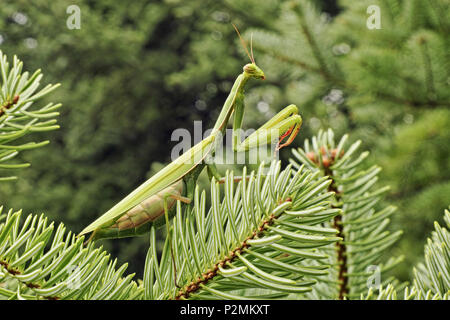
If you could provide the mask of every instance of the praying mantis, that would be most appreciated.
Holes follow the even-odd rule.
[[[292,104],[288,106],[241,142],[241,130],[245,108],[244,101],[244,87],[250,79],[265,80],[265,74],[255,63],[252,47],[250,55],[245,42],[240,35],[238,29],[233,25],[251,62],[245,65],[242,72],[237,78],[224,104],[210,135],[195,145],[146,181],[82,231],[79,236],[92,232],[88,241],[97,239],[130,237],[144,234],[149,231],[152,225],[159,226],[165,224],[169,232],[169,219],[174,211],[174,206],[177,201],[188,204],[192,201],[197,178],[206,166],[210,175],[220,179],[215,164],[205,160],[214,153],[233,113],[233,150],[238,152],[250,150],[263,144],[267,144],[278,138],[277,150],[292,143],[302,124],[302,119],[298,112],[298,108]],[[287,138],[286,142],[282,142]]]

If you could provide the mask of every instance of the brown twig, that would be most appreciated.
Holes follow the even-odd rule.
[[[12,276],[19,275],[22,273],[18,270],[11,268],[7,262],[3,261],[0,260],[0,265],[4,267],[6,271],[12,275]],[[25,286],[31,289],[37,288],[41,288],[41,285],[34,283],[30,283],[32,282],[28,283],[23,283]],[[59,300],[60,298],[61,297],[53,296],[49,296],[45,297],[42,297],[48,300]]]
[[[345,244],[345,239],[346,237],[342,221],[342,215],[339,214],[333,218],[333,226],[338,232],[337,236],[343,239],[336,242],[336,246],[338,265],[338,297],[341,301],[349,295],[349,288],[348,284],[349,280],[348,275],[347,252],[347,248]],[[341,195],[336,186],[332,171],[330,168],[337,158],[337,149],[334,149],[329,152],[322,146],[318,155],[312,151],[307,153],[306,157],[317,165],[323,167],[325,175],[332,181],[327,190],[334,193],[337,201],[338,205],[331,205],[331,207],[341,209],[340,202],[341,204]],[[342,157],[344,153],[344,149],[339,156]],[[321,161],[318,160],[320,156]]]
[[[15,95],[12,101],[7,101],[2,105],[0,107],[0,116],[4,114],[5,112],[5,111],[18,102],[19,98],[19,96],[17,95]]]
[[[339,214],[333,218],[333,225],[338,231],[337,237],[339,237],[343,239],[336,242],[337,257],[338,265],[338,290],[339,288],[338,297],[342,301],[349,293],[348,280],[347,249],[345,243],[345,234],[342,221],[342,215]],[[334,181],[332,172],[328,167],[325,168],[325,173],[332,181],[328,189],[329,191],[334,192],[337,202],[340,203],[341,199],[340,193],[337,189]],[[331,208],[340,208],[340,206],[332,205]]]

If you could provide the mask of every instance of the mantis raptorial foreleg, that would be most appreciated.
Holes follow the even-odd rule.
[[[242,142],[240,142],[241,138],[241,128],[243,116],[243,108],[237,108],[234,118],[234,122],[236,126],[233,127],[233,149],[238,152],[246,151],[250,149],[271,143],[276,138],[280,138],[280,139],[277,145],[276,151],[288,145],[293,141],[299,130],[302,123],[302,119],[298,114],[298,108],[294,105],[289,105],[248,137]],[[289,136],[288,140],[284,143],[280,144],[283,139],[288,136]],[[243,105],[243,101],[238,104]]]

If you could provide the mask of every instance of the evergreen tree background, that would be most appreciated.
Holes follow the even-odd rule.
[[[399,207],[392,219],[394,228],[406,231],[392,250],[391,255],[405,255],[405,261],[394,271],[400,280],[410,279],[410,266],[418,263],[423,256],[423,246],[435,220],[442,221],[442,213],[450,202],[450,108],[449,9],[445,0],[427,1],[292,1],[224,0],[218,1],[138,0],[127,2],[103,0],[75,2],[81,8],[81,30],[69,30],[66,25],[68,7],[73,1],[37,0],[33,1],[3,0],[0,12],[0,49],[9,56],[17,53],[29,71],[43,67],[48,83],[62,83],[49,99],[63,103],[59,120],[62,129],[51,133],[51,144],[20,156],[33,164],[33,168],[18,172],[19,180],[1,184],[0,202],[8,207],[23,208],[24,212],[45,213],[51,220],[62,221],[73,231],[79,231],[146,179],[162,163],[170,162],[170,151],[177,142],[171,141],[171,134],[177,127],[193,131],[194,120],[203,120],[204,130],[212,125],[235,78],[248,61],[230,23],[237,24],[247,40],[252,32],[256,61],[268,78],[247,91],[246,127],[256,127],[289,103],[297,104],[305,121],[297,145],[321,128],[332,127],[338,137],[349,131],[351,139],[361,139],[372,155],[367,165],[381,164],[380,183],[392,186],[386,201]],[[105,247],[122,262],[131,261],[129,270],[141,273],[148,246],[148,237],[104,242]],[[381,30],[366,28],[368,5],[378,5],[381,10]],[[283,150],[281,156],[286,162],[291,153]]]

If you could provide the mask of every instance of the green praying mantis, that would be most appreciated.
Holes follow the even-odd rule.
[[[244,87],[250,79],[264,80],[265,76],[263,71],[256,65],[251,45],[251,56],[245,42],[240,35],[238,29],[233,25],[251,62],[245,65],[241,74],[237,77],[214,126],[209,136],[195,145],[146,181],[82,231],[79,236],[92,232],[88,241],[96,239],[131,237],[144,234],[149,231],[152,225],[159,226],[166,224],[169,232],[169,220],[175,210],[174,206],[178,200],[187,205],[192,201],[197,178],[206,165],[209,175],[219,178],[215,165],[206,161],[216,150],[229,121],[233,113],[233,150],[238,152],[247,151],[263,144],[267,144],[275,139],[279,139],[276,148],[278,150],[288,145],[293,141],[301,126],[302,120],[295,105],[288,106],[241,142],[241,129],[243,121],[245,107],[244,102]]]

